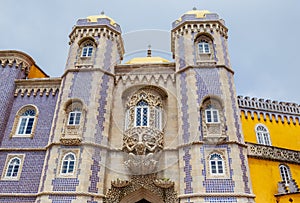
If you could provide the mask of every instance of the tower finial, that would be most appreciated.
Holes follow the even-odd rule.
[[[193,10],[197,10],[197,8],[195,7],[193,7]]]
[[[101,11],[101,15],[104,15],[105,14],[104,11]]]
[[[151,45],[148,45],[147,57],[151,57],[152,53],[151,52]]]

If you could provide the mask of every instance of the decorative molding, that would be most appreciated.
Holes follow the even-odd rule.
[[[263,145],[250,143],[246,143],[248,146],[248,156],[257,158],[284,162],[296,164],[300,164],[300,151],[297,151],[280,148],[276,147]]]
[[[29,98],[31,96],[37,96],[39,92],[39,96],[49,96],[51,92],[52,96],[55,96],[59,91],[61,82],[61,78],[48,78],[46,79],[34,79],[22,80],[24,79],[19,80],[15,80],[16,87],[14,95],[16,98],[19,94],[23,98],[26,94]]]
[[[161,81],[165,83],[169,80],[173,83],[175,83],[176,79],[175,78],[175,74],[167,73],[161,73],[157,74],[132,74],[120,75],[116,75],[116,83],[117,83],[122,80],[123,84],[129,83],[128,82],[132,84],[135,83],[151,83],[151,81],[155,81],[153,82],[158,83]]]
[[[292,120],[294,126],[297,122],[296,123],[297,119],[299,124],[300,122],[300,105],[296,104],[297,103],[283,102],[274,101],[267,99],[268,100],[247,97],[239,96],[237,98],[240,110],[244,112],[246,118],[248,117],[248,113],[250,113],[252,119],[254,119],[256,113],[258,120],[262,119],[261,118],[261,114],[264,120],[266,120],[268,115],[268,117],[272,122],[274,116],[277,123],[280,119],[283,124],[285,121],[284,117],[288,123],[289,125]]]
[[[9,67],[13,67],[14,64],[16,68],[20,68],[23,71],[28,71],[31,66],[35,63],[31,57],[24,53],[19,51],[12,50],[10,51],[0,51],[0,63],[3,68],[7,66],[8,65]]]

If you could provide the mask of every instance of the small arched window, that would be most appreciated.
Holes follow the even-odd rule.
[[[82,57],[91,57],[93,52],[93,48],[94,48],[92,43],[90,42],[86,42],[88,43],[85,43],[82,49],[81,56]]]
[[[68,174],[69,175],[74,173],[76,159],[75,158],[75,154],[73,153],[69,153],[65,155],[62,162],[61,170],[61,174],[66,174],[64,175]]]
[[[83,106],[81,101],[78,101],[76,100],[69,103],[66,109],[67,116],[67,125],[70,126],[76,126],[80,125],[82,114]]]
[[[200,54],[209,54],[210,52],[210,47],[208,42],[202,41],[198,43],[198,49]]]
[[[224,161],[221,155],[217,153],[214,153],[210,155],[209,161],[210,169],[210,173],[213,175],[223,175],[224,173]]]
[[[291,179],[293,178],[291,178],[291,174],[289,168],[289,167],[283,164],[282,164],[278,166],[280,167],[279,168],[282,181],[287,185],[289,184]]]
[[[267,127],[261,124],[258,124],[255,129],[257,138],[257,142],[260,144],[266,145],[270,146],[271,144],[270,135],[268,130]]]
[[[21,161],[19,158],[15,157],[11,159],[10,159],[9,163],[8,163],[6,172],[5,177],[8,178],[17,178],[18,176],[19,171],[20,167]]]
[[[206,108],[205,113],[206,123],[218,123],[220,122],[219,117],[219,113],[218,109],[217,109],[211,105],[210,105]]]
[[[140,100],[137,104],[135,108],[135,126],[148,126],[149,122],[149,107],[148,102],[147,102],[144,100]]]
[[[68,125],[79,125],[80,123],[81,114],[82,114],[80,109],[78,108],[74,109],[72,109],[74,110],[70,112],[68,118]]]

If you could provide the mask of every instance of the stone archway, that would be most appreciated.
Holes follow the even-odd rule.
[[[147,201],[151,203],[178,203],[177,195],[174,188],[174,182],[167,179],[158,179],[156,174],[149,174],[147,175],[139,175],[131,176],[130,180],[121,180],[117,179],[117,180],[111,182],[111,188],[107,192],[104,202],[107,203],[134,203],[143,200]]]

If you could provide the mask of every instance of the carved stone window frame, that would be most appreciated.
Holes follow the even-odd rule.
[[[206,149],[206,166],[206,171],[207,179],[226,179],[230,178],[229,172],[228,157],[226,151],[226,149]],[[210,162],[211,157],[213,154],[217,154],[221,156],[222,160],[223,169],[223,173],[221,174],[216,174],[212,173],[211,168],[211,160]]]
[[[198,62],[209,61],[213,61],[214,59],[214,52],[213,41],[213,37],[209,35],[206,33],[199,33],[195,39],[194,44],[196,48],[196,59]],[[199,44],[201,43],[207,43],[209,47],[209,52],[207,53],[202,53],[199,48]]]
[[[78,46],[79,48],[77,54],[77,63],[80,64],[91,64],[95,55],[96,49],[98,45],[94,38],[90,37],[86,37],[82,39],[78,42]],[[92,52],[90,56],[83,56],[83,52],[85,47],[90,47],[92,48]]]
[[[213,143],[222,141],[227,138],[226,134],[225,123],[224,113],[224,109],[223,104],[219,98],[213,96],[209,96],[203,100],[202,104],[200,108],[201,114],[201,118],[203,134],[204,140],[206,140]],[[218,111],[218,122],[207,122],[206,119],[206,111],[211,108]]]
[[[1,178],[2,180],[13,181],[18,181],[20,178],[24,161],[25,157],[25,154],[8,154],[6,158],[5,164],[2,172],[2,176]],[[7,174],[8,168],[12,160],[16,158],[20,160],[20,162],[18,170],[17,176],[13,177],[8,177]]]
[[[83,129],[85,120],[86,112],[87,111],[85,105],[80,99],[74,98],[67,101],[64,106],[64,127],[61,139],[62,144],[69,145],[79,145],[81,142]],[[70,125],[69,122],[70,113],[72,113],[73,112],[81,112],[80,120],[79,124],[74,125]]]
[[[126,106],[125,119],[125,128],[124,126],[125,131],[132,128],[136,127],[140,127],[135,125],[136,119],[136,108],[138,103],[143,100],[148,103],[148,125],[143,127],[150,127],[159,128],[158,130],[162,131],[162,127],[163,117],[162,113],[163,109],[163,101],[160,95],[154,91],[149,89],[144,88],[146,89],[139,90],[132,95],[128,98]],[[158,110],[162,111],[159,113],[160,125],[158,125],[156,119],[159,117],[156,115]]]
[[[16,114],[13,125],[12,130],[10,134],[10,138],[16,137],[29,138],[33,138],[34,136],[37,125],[38,118],[39,114],[39,112],[38,108],[34,105],[33,104],[29,104],[21,107]],[[31,110],[32,108],[35,112],[34,121],[32,125],[32,129],[30,134],[18,134],[19,125],[21,124],[21,120],[20,119],[22,118],[22,114],[26,112],[27,110]]]

